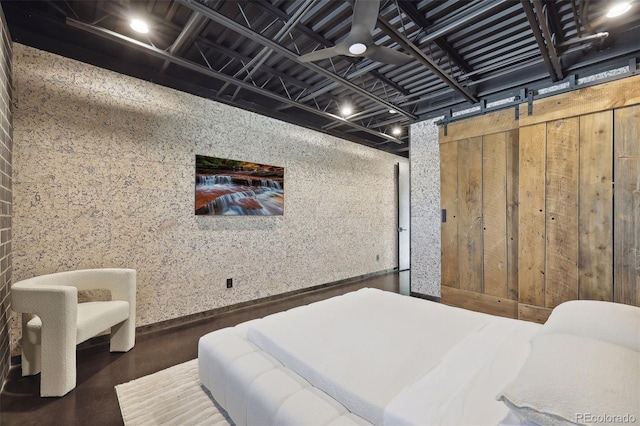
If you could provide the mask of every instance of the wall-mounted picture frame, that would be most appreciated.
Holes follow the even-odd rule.
[[[249,215],[276,216],[284,214],[284,168],[282,167],[201,155],[196,155],[195,162],[195,215],[234,215],[238,216]]]

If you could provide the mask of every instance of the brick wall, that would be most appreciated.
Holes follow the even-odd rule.
[[[9,292],[12,275],[11,247],[12,233],[11,225],[12,205],[12,140],[13,136],[11,104],[12,88],[12,46],[4,15],[0,7],[0,150],[0,384],[4,384],[10,365],[10,301]]]

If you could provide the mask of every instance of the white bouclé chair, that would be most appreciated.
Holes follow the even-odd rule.
[[[128,352],[135,344],[136,293],[136,271],[132,269],[88,269],[43,275],[18,282],[11,286],[11,303],[14,310],[22,315],[22,376],[34,375],[41,372],[40,396],[62,396],[76,387],[76,345],[111,328],[110,352]],[[111,301],[105,301],[78,303],[78,290],[90,290],[92,289],[106,289],[111,291]]]

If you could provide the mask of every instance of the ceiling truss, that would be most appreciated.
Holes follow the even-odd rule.
[[[83,60],[154,81],[390,152],[405,156],[409,152],[408,124],[443,111],[486,105],[491,100],[517,95],[523,89],[560,82],[579,73],[596,72],[617,67],[640,55],[640,12],[614,24],[604,19],[604,5],[586,0],[426,0],[381,0],[376,29],[372,35],[375,44],[402,51],[413,59],[398,67],[361,58],[344,56],[304,63],[297,59],[303,54],[334,46],[348,35],[355,0],[224,0],[10,1],[1,2],[15,40],[54,51],[76,55]],[[156,33],[149,36],[136,35],[127,30],[126,18],[133,11],[149,16]],[[114,66],[114,60],[122,49],[144,53],[139,62]],[[341,117],[338,106],[348,98],[358,107],[349,117]],[[72,48],[85,40],[77,32],[93,37],[80,50]],[[394,137],[390,130],[398,125],[405,131]]]

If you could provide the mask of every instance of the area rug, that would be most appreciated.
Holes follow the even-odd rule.
[[[197,358],[147,376],[119,385],[115,387],[125,426],[179,425],[205,425],[228,426],[233,424],[224,411],[218,406],[209,393],[200,383],[198,376],[198,369]]]

